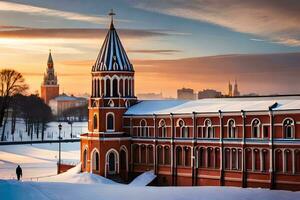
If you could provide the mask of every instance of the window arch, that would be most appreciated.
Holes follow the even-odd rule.
[[[164,119],[162,119],[161,121],[160,119],[158,130],[159,128],[159,137],[165,138],[166,136],[167,138],[167,132],[166,123]]]
[[[110,82],[111,84],[110,78],[107,78],[105,82],[105,96],[111,96],[111,94],[110,91],[111,93],[110,88]]]
[[[236,138],[236,130],[235,121],[232,119],[231,118],[228,122],[228,138]]]
[[[114,97],[118,97],[119,95],[118,86],[118,82],[117,78],[114,78],[112,82],[112,86],[113,92],[112,90],[113,96]]]
[[[252,132],[252,137],[255,138],[259,138],[260,136],[260,126],[261,124],[259,120],[258,119],[254,119],[252,122],[251,126]]]
[[[147,137],[147,123],[145,119],[142,119],[140,122],[140,136],[145,137]]]
[[[182,166],[183,162],[182,161],[182,149],[179,145],[176,149],[176,165],[178,166]]]
[[[83,169],[85,169],[86,171],[87,165],[87,148],[85,148],[83,154]]]
[[[98,118],[96,114],[94,114],[93,119],[93,129],[97,129],[98,127]]]
[[[92,153],[92,170],[95,171],[99,171],[99,153],[95,148]]]
[[[177,129],[178,133],[175,135],[178,137],[186,138],[189,137],[189,132],[188,128],[185,124],[184,120],[180,119],[177,121]]]
[[[287,120],[286,118],[283,122],[283,134],[284,138],[293,138],[294,136],[294,120],[293,120],[289,118]]]
[[[106,116],[106,130],[109,131],[114,131],[114,127],[115,123],[114,118],[114,114],[112,113],[108,113]]]
[[[206,119],[204,123],[204,127],[205,131],[204,131],[206,139],[207,138],[213,138],[214,136],[214,131],[212,125],[212,123],[210,119]]]

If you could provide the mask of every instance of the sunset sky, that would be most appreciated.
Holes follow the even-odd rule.
[[[30,88],[30,93],[39,90],[45,70],[49,49],[51,49],[61,90],[67,93],[82,94],[90,91],[90,72],[105,36],[109,22],[107,14],[112,7],[116,13],[115,26],[136,72],[136,93],[157,92],[163,92],[164,96],[176,96],[176,88],[191,87],[197,91],[207,88],[211,88],[227,92],[228,81],[237,79],[241,93],[277,94],[300,93],[300,0],[253,0],[249,1],[239,0],[65,0],[41,0],[0,1],[0,68],[12,68],[23,73]]]

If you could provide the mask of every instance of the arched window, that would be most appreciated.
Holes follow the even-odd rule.
[[[198,155],[198,167],[205,167],[206,163],[206,155],[205,148],[199,148]]]
[[[148,145],[147,147],[148,155],[148,164],[153,164],[154,160],[153,155],[153,146],[152,145]]]
[[[236,138],[236,132],[235,121],[232,119],[228,121],[228,138]]]
[[[214,131],[212,125],[212,123],[210,119],[206,119],[204,125],[205,132],[204,130],[205,136],[207,138],[213,138],[214,136]]]
[[[86,171],[87,163],[87,149],[85,149],[83,153],[83,167]]]
[[[115,77],[115,79],[113,79],[112,85],[113,85],[112,89],[113,87],[113,97],[118,97],[119,96],[118,87],[118,81]]]
[[[95,171],[99,171],[99,153],[95,150],[94,149],[92,156],[92,170]]]
[[[158,163],[159,165],[163,165],[164,160],[163,159],[163,147],[161,146],[157,146],[157,155],[158,159],[157,157]]]
[[[106,88],[105,89],[105,96],[111,96],[110,85],[111,82],[109,78],[107,80],[106,78],[105,85]]]
[[[122,170],[126,170],[127,166],[127,158],[126,151],[123,149],[121,149],[120,152],[120,169]]]
[[[106,119],[106,130],[109,131],[114,131],[114,115],[112,113],[108,113],[110,114],[107,114]]]
[[[96,92],[96,96],[99,97],[100,97],[100,81],[101,80],[97,79],[97,87],[95,88],[97,88]]]
[[[142,119],[140,122],[140,136],[145,137],[147,137],[147,124],[146,120]]]
[[[258,119],[254,119],[252,122],[252,127],[251,125],[252,129],[252,137],[255,138],[259,138],[260,136],[260,121]]]
[[[166,136],[167,138],[167,131],[166,124],[165,120],[161,120],[159,123],[159,128],[158,126],[159,132],[159,137],[165,138]]]
[[[182,164],[182,148],[181,147],[177,147],[176,150],[176,165],[178,166],[182,166],[183,162]]]
[[[125,90],[124,94],[125,92],[125,97],[129,96],[128,91],[128,79],[125,79]]]
[[[234,148],[232,149],[231,150],[231,158],[232,164],[231,162],[231,167],[233,170],[237,170],[238,169],[238,165],[237,160],[238,162],[237,156],[238,154],[236,149]]]
[[[179,121],[178,119],[177,126],[177,130],[175,130],[179,132],[175,135],[178,137],[187,138],[189,135],[188,131],[188,127],[186,127],[185,123],[181,118]]]
[[[293,138],[294,136],[294,121],[290,119],[285,119],[283,123],[283,132],[284,138]]]
[[[185,147],[183,148],[184,152],[184,166],[189,167],[191,166],[191,149],[189,147]]]
[[[98,119],[96,114],[94,114],[93,119],[93,129],[97,129],[98,127]]]
[[[170,155],[171,157],[170,152],[170,148],[167,146],[165,146],[164,149],[164,164],[166,165],[170,165]]]

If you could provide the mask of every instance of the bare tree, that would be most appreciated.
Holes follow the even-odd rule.
[[[12,96],[23,93],[28,89],[28,86],[25,82],[25,80],[21,73],[18,72],[12,69],[4,69],[0,71],[0,93],[1,97],[0,102],[0,127],[2,127],[5,114],[5,113],[9,107]],[[3,141],[4,137],[3,133],[0,141]]]

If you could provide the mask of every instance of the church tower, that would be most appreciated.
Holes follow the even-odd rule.
[[[234,87],[233,96],[240,96],[240,91],[239,93],[237,81],[236,79],[235,82]]]
[[[51,51],[49,53],[47,65],[47,70],[44,76],[43,82],[41,86],[41,97],[45,102],[47,104],[50,102],[48,101],[58,96],[59,94],[59,86],[57,80],[57,76],[54,70],[54,63],[52,58]]]
[[[130,141],[127,134],[123,131],[123,115],[129,106],[135,104],[136,100],[134,92],[134,71],[133,66],[130,62],[115,28],[113,19],[114,13],[110,11],[111,21],[109,29],[95,63],[92,67],[91,73],[92,77],[91,84],[92,85],[91,96],[89,100],[89,114],[88,133],[81,136],[81,151],[82,171],[86,171],[96,173],[108,177],[121,175],[123,170],[128,171],[130,145]],[[121,167],[122,163],[127,166]]]
[[[233,96],[232,87],[232,85],[229,80],[228,89],[228,95],[229,97]]]

